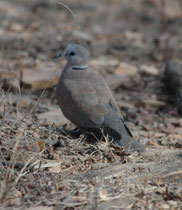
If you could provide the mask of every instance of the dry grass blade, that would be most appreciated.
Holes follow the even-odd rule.
[[[18,146],[20,142],[20,140],[21,134],[20,134],[13,148],[12,154],[11,158],[9,162],[9,166],[7,168],[4,180],[1,183],[0,199],[0,203],[4,203],[3,202],[8,192],[10,187],[9,183],[10,177],[11,179],[14,174],[13,171],[14,173],[14,167],[16,163],[18,155],[19,155],[18,150]]]
[[[61,2],[58,2],[59,4],[63,6],[70,12],[73,17],[75,21],[75,28],[76,30],[79,25],[78,20],[76,16],[73,12],[70,7],[69,7],[65,4]]]
[[[5,178],[5,181],[9,180],[12,176],[12,172],[14,169],[15,164],[17,160],[17,158],[19,154],[18,150],[18,146],[20,142],[21,133],[19,137],[18,137],[13,149],[11,158],[9,164],[9,166],[8,166]]]

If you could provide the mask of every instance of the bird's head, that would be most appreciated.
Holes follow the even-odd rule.
[[[64,54],[63,52],[64,57],[67,61],[70,67],[71,65],[72,69],[79,70],[83,69],[87,69],[88,67],[88,53],[87,51],[82,45],[78,44],[69,44],[66,49],[65,52]],[[55,57],[56,58],[58,58],[62,56],[62,52]]]

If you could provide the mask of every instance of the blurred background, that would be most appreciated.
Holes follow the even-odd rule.
[[[60,1],[69,7],[76,16],[76,23],[70,12],[56,0],[33,0],[29,1],[21,0],[0,0],[0,32],[1,52],[0,56],[2,69],[10,71],[13,70],[13,75],[17,70],[17,79],[20,72],[25,69],[34,70],[42,65],[46,65],[51,62],[54,55],[65,47],[69,42],[79,42],[87,46],[91,54],[92,58],[105,55],[112,56],[121,60],[128,60],[130,63],[136,61],[140,63],[153,61],[158,62],[162,62],[169,56],[173,55],[178,56],[181,52],[181,37],[182,31],[181,27],[182,17],[182,0],[113,0],[87,1],[79,0],[75,2],[71,1]]]
[[[114,92],[117,100],[121,108],[127,113],[136,113],[143,107],[147,111],[152,109],[156,113],[161,110],[176,115],[175,106],[167,103],[162,81],[163,71],[167,61],[173,58],[181,59],[182,51],[182,0],[115,0],[111,1],[107,0],[97,0],[87,1],[83,0],[71,1],[61,1],[61,4],[56,0],[33,0],[29,1],[21,0],[0,0],[0,75],[2,95],[1,99],[5,100],[3,95],[10,94],[12,99],[11,103],[18,106],[28,111],[38,98],[44,89],[46,90],[42,97],[37,113],[43,113],[50,110],[51,105],[57,104],[55,97],[55,89],[61,70],[64,65],[64,61],[55,61],[53,58],[56,54],[65,49],[68,44],[74,42],[83,44],[88,50],[90,54],[89,66],[103,75],[110,87]],[[45,103],[50,107],[44,107]]]

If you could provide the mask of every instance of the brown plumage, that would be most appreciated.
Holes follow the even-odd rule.
[[[83,46],[76,44],[72,44],[68,46],[66,52],[64,56],[68,61],[60,77],[57,87],[57,99],[60,107],[64,115],[73,123],[77,126],[85,130],[94,132],[97,135],[101,134],[100,128],[102,128],[105,134],[108,134],[113,137],[115,144],[122,146],[129,151],[135,150],[140,151],[144,150],[142,146],[134,139],[131,133],[127,127],[123,119],[112,94],[108,86],[102,77],[97,73],[88,68],[87,64],[88,56],[87,52]]]

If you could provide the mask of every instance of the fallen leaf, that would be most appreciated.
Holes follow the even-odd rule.
[[[39,153],[39,152],[43,151],[44,147],[45,146],[43,142],[39,141],[41,142],[35,142],[26,147],[27,150],[30,151]]]

